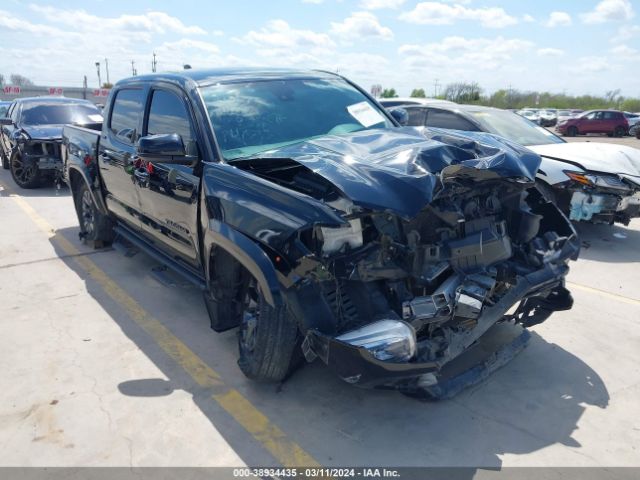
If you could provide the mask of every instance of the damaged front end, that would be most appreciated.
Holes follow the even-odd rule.
[[[56,132],[60,130],[60,138],[47,135],[42,138],[25,130],[19,131],[16,140],[16,148],[18,154],[15,161],[20,163],[20,169],[26,172],[31,171],[39,171],[41,175],[45,175],[57,180],[61,178],[63,169],[61,153],[62,140],[61,135],[61,130],[56,128]]]
[[[285,250],[292,269],[282,273],[290,282],[285,294],[288,307],[298,321],[305,336],[302,349],[308,361],[318,357],[347,382],[361,386],[412,391],[437,383],[443,367],[469,349],[494,325],[503,321],[530,327],[546,320],[552,312],[572,308],[572,297],[564,285],[569,259],[576,259],[580,248],[576,233],[567,218],[535,188],[534,179],[540,158],[510,145],[496,146],[482,145],[465,137],[442,136],[410,145],[393,136],[394,149],[381,149],[365,157],[364,153],[353,150],[352,144],[379,145],[383,139],[356,137],[335,145],[332,140],[314,141],[297,149],[301,154],[294,159],[293,150],[273,152],[273,158],[248,159],[235,165],[271,181],[320,199],[342,215],[344,225],[318,225],[300,230]],[[376,190],[377,200],[348,182],[363,183]],[[405,176],[413,179],[403,187],[393,182]],[[415,182],[419,181],[421,196],[414,191]]]
[[[561,185],[557,190],[559,204],[564,206],[569,213],[569,219],[576,221],[588,221],[594,223],[606,224],[621,223],[627,226],[631,219],[640,216],[640,184],[636,183],[640,179],[621,175],[584,172],[565,171],[564,173],[570,180]]]

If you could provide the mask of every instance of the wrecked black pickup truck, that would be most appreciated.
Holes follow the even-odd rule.
[[[252,70],[210,70],[134,77],[117,83],[107,103],[102,133],[70,126],[64,129],[63,156],[80,224],[80,237],[100,247],[117,236],[142,249],[203,289],[212,329],[220,331],[238,327],[239,366],[247,377],[261,381],[282,381],[302,354],[309,362],[318,357],[346,381],[362,386],[411,391],[437,383],[440,369],[467,350],[493,325],[505,321],[529,327],[545,320],[553,311],[571,309],[572,298],[564,286],[568,260],[577,257],[579,245],[570,222],[533,187],[540,158],[524,148],[494,139],[487,144],[441,132],[422,134],[401,125],[361,89],[338,75],[314,71]]]

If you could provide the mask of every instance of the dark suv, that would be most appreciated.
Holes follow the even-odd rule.
[[[585,112],[577,117],[571,118],[560,123],[556,126],[556,130],[563,135],[570,136],[593,133],[605,133],[611,136],[621,137],[627,134],[629,127],[628,122],[623,112],[612,110],[593,110]]]

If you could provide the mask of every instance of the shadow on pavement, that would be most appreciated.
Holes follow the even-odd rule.
[[[580,259],[585,259],[602,262],[613,263],[621,263],[640,262],[640,231],[619,225],[599,225],[580,222],[575,225],[582,244],[580,255]]]
[[[587,406],[606,408],[610,399],[607,388],[596,372],[574,355],[534,333],[525,351],[483,383],[447,401],[424,403],[393,392],[362,390],[346,384],[317,362],[302,368],[281,386],[258,384],[245,380],[236,364],[235,332],[216,335],[210,330],[200,294],[196,289],[169,289],[152,278],[150,272],[155,263],[142,253],[128,259],[116,251],[92,257],[101,268],[106,269],[131,296],[220,375],[226,384],[238,390],[285,433],[324,466],[458,466],[500,468],[502,454],[527,454],[559,443],[577,449],[581,445],[571,436]],[[72,258],[63,258],[64,262],[85,281],[87,290],[123,331],[169,380],[147,378],[122,381],[116,388],[121,394],[139,397],[163,397],[178,389],[189,392],[198,407],[242,459],[249,465],[278,465],[275,460],[211,398],[211,392],[198,386],[186,372],[165,354],[157,344],[88,275]],[[78,245],[76,228],[60,230],[51,240],[61,257],[58,239],[60,235]]]
[[[9,171],[5,170],[0,167],[0,179],[8,185],[17,194],[23,197],[57,197],[55,196],[66,197],[71,196],[70,189],[63,183],[58,190],[52,182],[48,182],[40,187],[33,189],[24,189],[17,186],[14,181]]]

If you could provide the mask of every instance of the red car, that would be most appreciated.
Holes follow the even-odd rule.
[[[597,133],[605,133],[611,136],[621,137],[627,134],[629,127],[628,122],[623,112],[612,110],[592,110],[583,113],[576,117],[567,119],[556,126],[556,130],[563,135],[572,137],[580,134]]]

